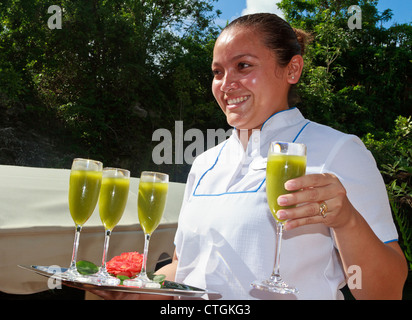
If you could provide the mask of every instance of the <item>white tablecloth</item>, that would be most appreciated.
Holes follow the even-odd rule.
[[[50,169],[12,166],[0,166],[0,291],[15,294],[28,294],[48,290],[47,279],[31,272],[21,269],[16,265],[55,265],[66,267],[70,264],[71,255],[74,237],[74,224],[69,213],[68,202],[68,191],[70,170],[62,169]],[[150,244],[148,262],[148,270],[153,269],[160,256],[166,254],[171,257],[174,250],[173,242],[184,191],[184,184],[178,183],[170,183],[166,207],[162,221],[152,236]],[[129,251],[143,252],[144,235],[138,222],[137,209],[137,196],[139,179],[131,178],[129,197],[124,214],[118,225],[114,228],[110,241],[108,258]],[[83,227],[80,238],[78,260],[89,260],[100,266],[103,248],[104,230],[99,217],[98,205],[96,210]]]

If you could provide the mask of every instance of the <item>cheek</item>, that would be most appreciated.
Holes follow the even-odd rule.
[[[223,98],[223,94],[220,89],[220,84],[215,82],[212,82],[212,92],[215,99],[218,104],[223,111],[225,111]]]
[[[261,83],[259,75],[255,73],[251,73],[246,77],[239,81],[242,83],[242,86],[253,93],[254,91],[259,90],[259,88],[261,85]]]
[[[250,77],[241,81],[242,85],[242,86],[246,91],[246,93],[251,94],[254,100],[259,100],[260,93],[261,91],[262,83],[259,79],[258,77]]]
[[[217,98],[218,100],[220,89],[219,91],[219,86],[217,82],[213,81],[212,84],[212,92],[216,100]]]

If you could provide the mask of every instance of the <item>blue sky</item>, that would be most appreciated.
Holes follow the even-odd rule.
[[[246,13],[261,12],[269,12],[280,13],[280,11],[276,11],[273,4],[279,0],[219,0],[214,4],[216,9],[219,9],[223,12],[217,24],[225,26],[227,20],[231,21],[236,18]],[[383,26],[388,27],[395,23],[405,23],[412,22],[412,0],[379,0],[378,6],[378,10],[382,12],[386,9],[392,9],[393,15],[392,20]]]

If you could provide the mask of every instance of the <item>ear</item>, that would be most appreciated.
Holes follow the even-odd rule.
[[[295,84],[299,81],[303,68],[304,63],[303,58],[301,55],[296,55],[294,56],[293,56],[289,63],[287,67],[288,71],[288,83],[291,84]]]

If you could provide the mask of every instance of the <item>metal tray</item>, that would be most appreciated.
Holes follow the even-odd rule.
[[[143,288],[121,285],[114,286],[98,285],[86,282],[72,281],[65,279],[51,271],[56,270],[53,266],[22,265],[17,265],[20,267],[46,277],[54,279],[63,283],[61,284],[68,286],[85,290],[102,290],[123,292],[134,293],[149,294],[171,296],[200,297],[204,296],[206,294],[216,294],[215,292],[211,292],[206,290],[173,282],[168,283],[185,289],[157,288]],[[67,268],[61,268],[63,273]]]

